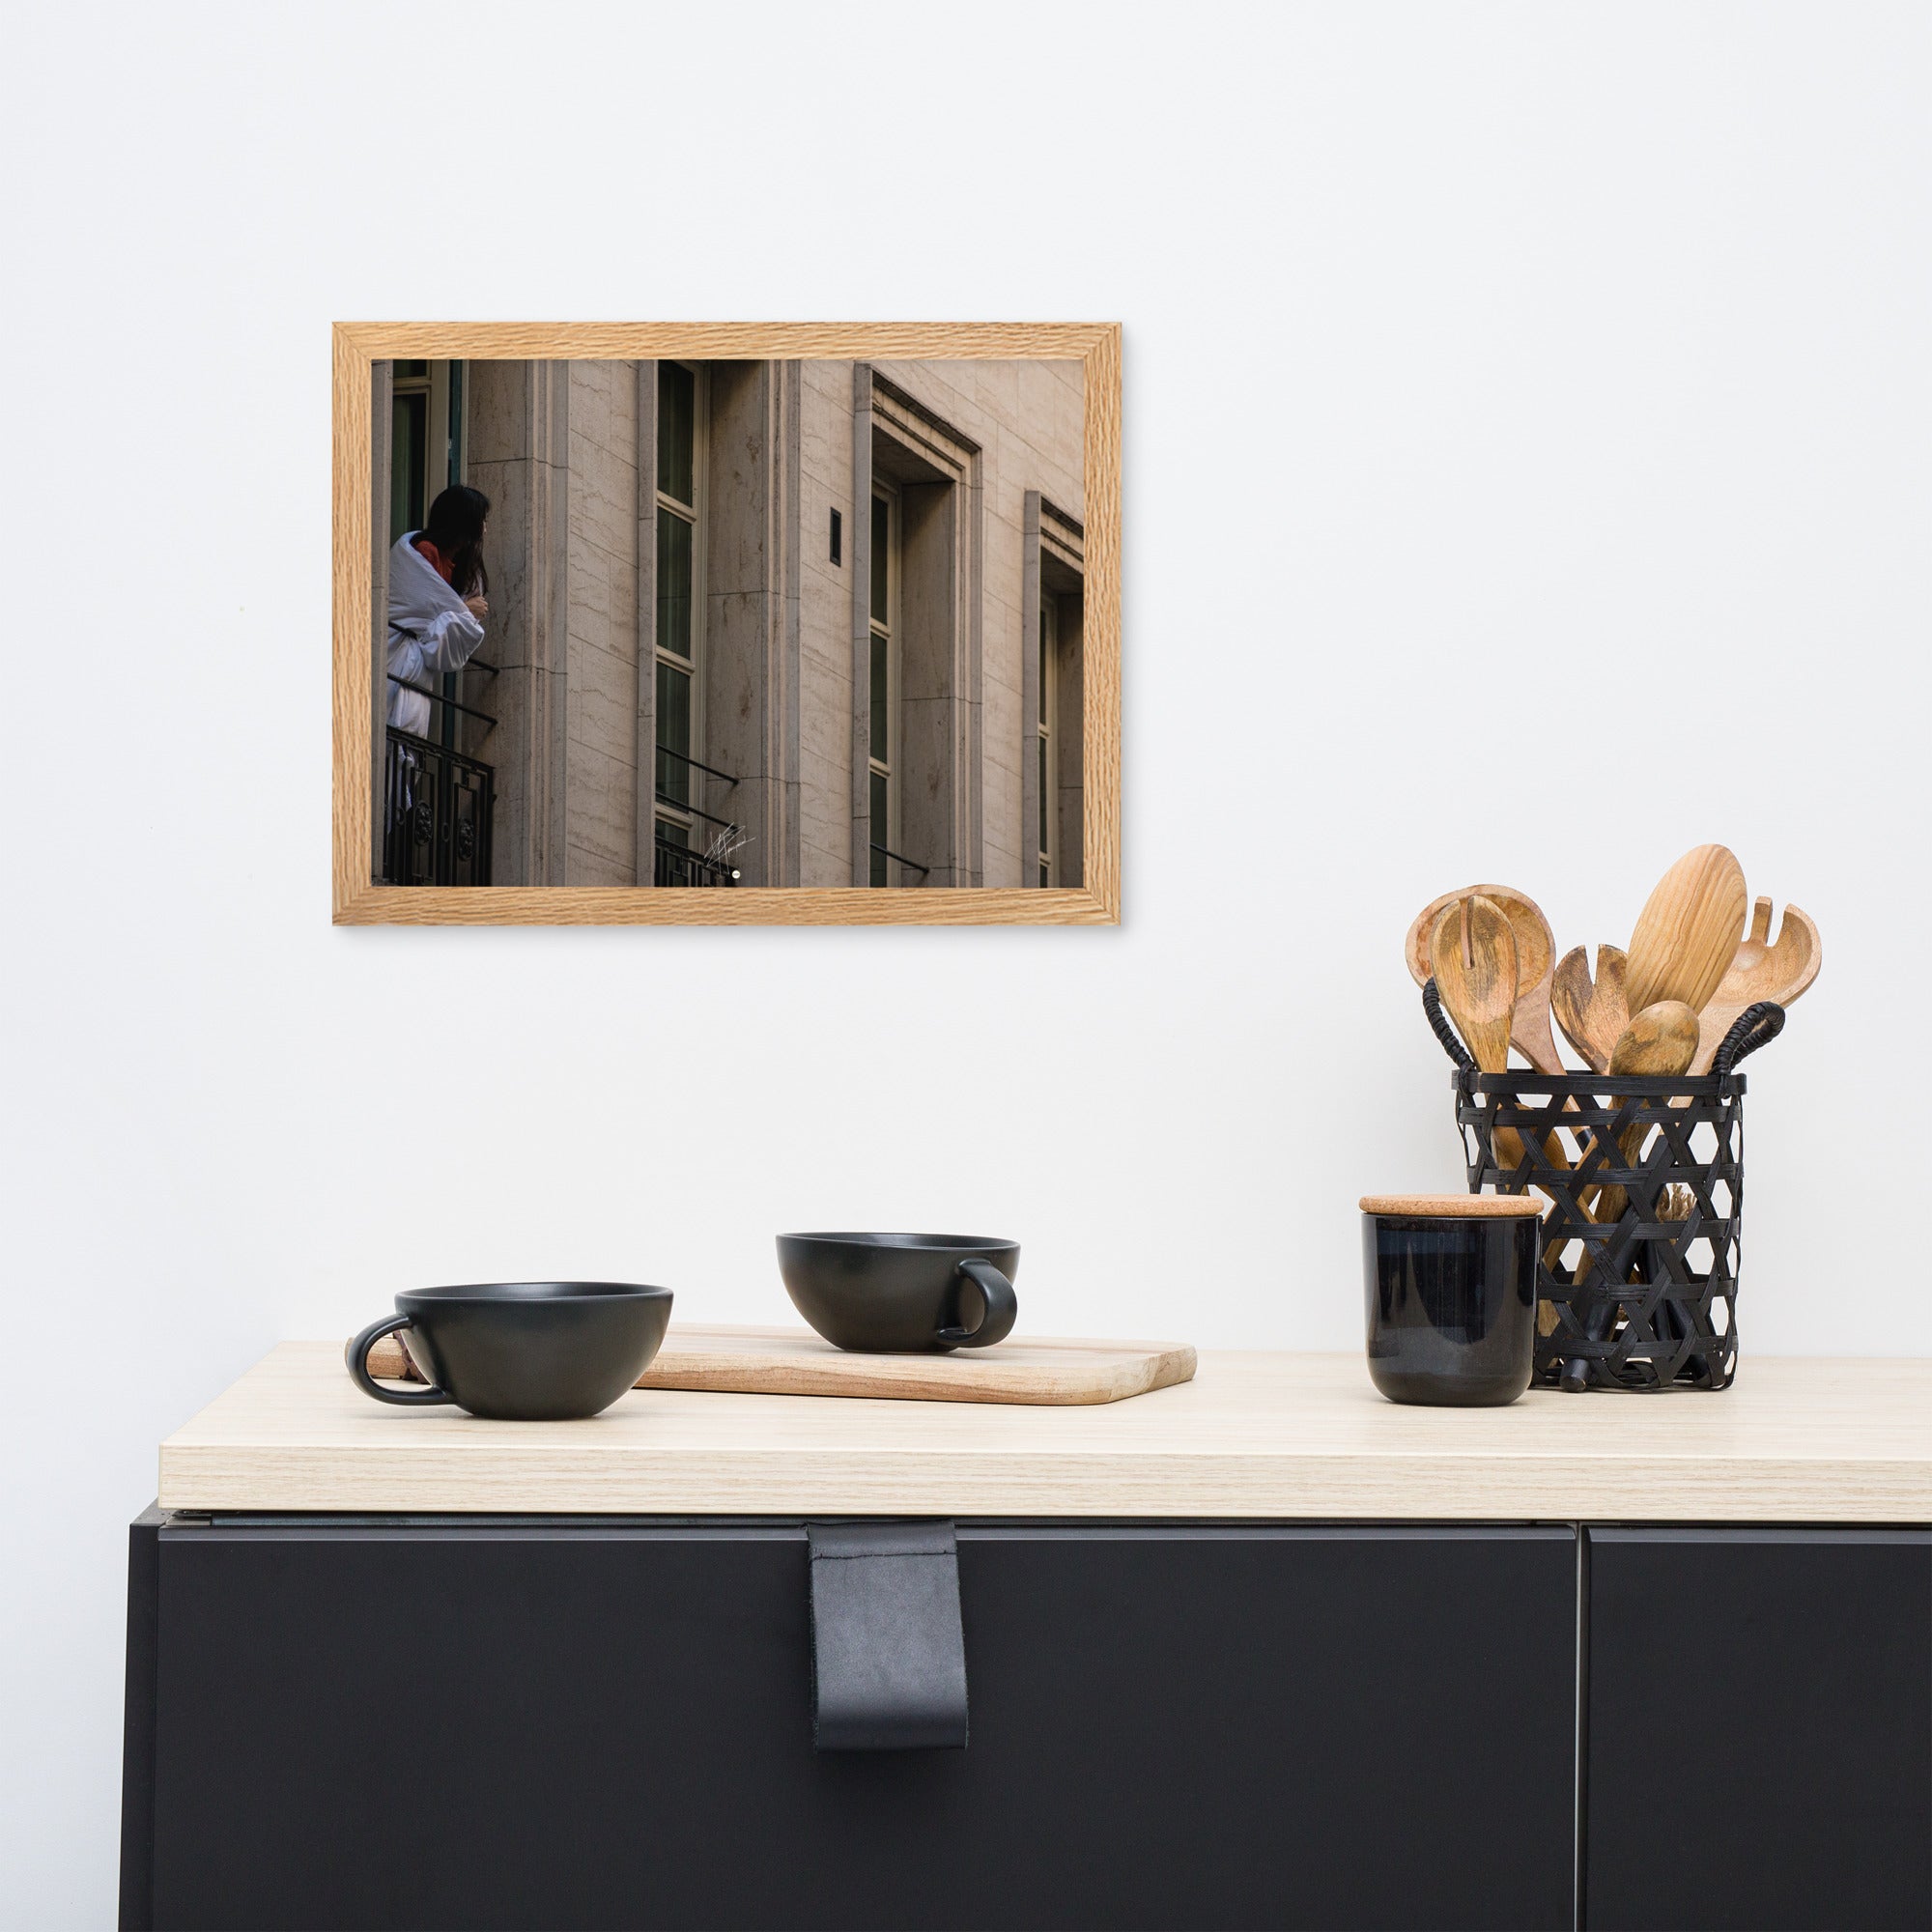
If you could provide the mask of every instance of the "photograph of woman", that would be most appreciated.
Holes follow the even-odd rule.
[[[387,723],[419,737],[429,737],[434,693],[425,680],[432,674],[453,672],[466,665],[484,640],[488,608],[482,544],[490,504],[482,492],[465,485],[451,485],[435,497],[424,530],[406,532],[391,549],[388,571],[387,670],[390,682]]]
[[[1054,325],[1017,339],[988,325],[984,355],[935,327],[933,358],[798,355],[818,339],[798,325],[733,325],[750,355],[370,357],[371,440],[353,468],[367,474],[370,595],[340,594],[343,617],[355,611],[355,724],[371,753],[340,788],[373,800],[369,886],[497,889],[1089,892],[1087,838],[1112,762],[1088,726],[1111,725],[1110,630],[1089,623],[1087,515],[1089,414],[1111,404],[1111,375],[1093,389],[1086,357],[1113,354],[1111,325]],[[557,907],[389,903],[398,919],[556,918]],[[702,923],[765,912],[686,904],[661,916]],[[1103,906],[1061,898],[1038,914],[1086,921]],[[647,916],[636,901],[583,906],[596,920]],[[362,892],[360,834],[340,889]],[[676,349],[683,326],[654,325],[657,348]],[[987,916],[1037,918],[1034,904],[1014,899]]]
[[[490,815],[487,794],[477,790],[473,766],[457,759],[455,724],[463,708],[452,696],[451,675],[471,662],[484,640],[489,609],[482,546],[490,503],[483,492],[457,483],[443,490],[431,504],[425,528],[404,532],[390,550],[387,572],[385,820],[384,830],[384,876],[395,883],[466,883],[488,876]]]

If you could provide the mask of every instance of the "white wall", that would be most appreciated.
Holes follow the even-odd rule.
[[[154,1444],[279,1337],[343,1335],[407,1283],[570,1271],[672,1283],[691,1316],[781,1316],[769,1236],[793,1225],[968,1225],[1023,1238],[1025,1321],[1041,1331],[1173,1332],[1218,1346],[1357,1347],[1356,1193],[1460,1180],[1442,1061],[1399,958],[1406,921],[1437,890],[1492,877],[1539,896],[1564,944],[1624,938],[1653,876],[1693,841],[1731,841],[1754,890],[1798,897],[1826,934],[1827,968],[1781,1041],[1754,1064],[1742,1332],[1749,1352],[1932,1348],[1912,1220],[1925,1167],[1914,964],[1932,943],[1924,851],[1932,414],[1932,16],[1918,7],[976,9],[970,35],[943,9],[665,10],[610,20],[594,62],[567,57],[583,22],[561,9],[328,7],[16,12],[5,105],[5,822],[9,832],[0,1117],[7,1339],[0,1920],[99,1926],[113,1912],[126,1522],[154,1493]],[[332,317],[1121,317],[1126,329],[1125,923],[1120,931],[335,931],[328,923],[328,331]],[[895,70],[956,147],[882,166],[878,114],[830,103]],[[461,1133],[467,1013],[542,1017],[493,1082],[505,1103]],[[956,1014],[952,1080],[928,1077],[932,1011]],[[466,182],[473,152],[529,170]]]

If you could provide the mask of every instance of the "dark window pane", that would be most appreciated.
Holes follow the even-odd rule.
[[[657,645],[687,659],[694,659],[694,526],[674,513],[661,508],[657,517]]]
[[[684,825],[668,819],[657,819],[655,828],[658,840],[681,848],[688,848],[688,830]]]
[[[463,440],[465,362],[453,359],[448,365],[448,427],[446,475],[443,480],[448,486],[461,482],[464,457]]]
[[[678,363],[659,361],[658,467],[658,490],[695,508],[695,373]]]
[[[425,492],[426,488],[428,396],[417,392],[393,397],[392,429],[392,464],[390,508],[390,543],[409,532],[422,529],[426,517]]]
[[[1043,864],[1039,869],[1039,876],[1038,883],[1041,888],[1048,888],[1050,884],[1048,867]]]
[[[870,568],[870,617],[881,624],[888,622],[888,556],[890,533],[890,510],[885,498],[874,497],[871,507]]]
[[[875,773],[870,776],[870,840],[871,846],[870,884],[874,887],[885,887],[887,859],[881,849],[889,843],[888,783],[884,777]]]
[[[657,667],[657,764],[656,786],[659,793],[678,805],[689,805],[691,770],[681,756],[670,756],[666,753],[691,754],[691,678],[671,665],[660,662]]]
[[[1038,789],[1039,801],[1038,823],[1038,845],[1042,854],[1050,849],[1048,831],[1049,825],[1050,800],[1048,785],[1049,759],[1047,739],[1043,735],[1037,739],[1038,754]]]
[[[1039,617],[1038,678],[1037,714],[1042,723],[1050,717],[1050,657],[1048,643],[1050,605],[1042,596]]]
[[[875,632],[870,639],[870,693],[869,752],[872,758],[885,763],[889,755],[889,709],[888,640]]]

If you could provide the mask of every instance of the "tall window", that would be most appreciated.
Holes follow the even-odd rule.
[[[460,361],[415,360],[396,360],[392,365],[392,419],[389,543],[424,526],[432,500],[446,486],[467,480],[465,387],[465,365]]]
[[[1057,787],[1058,766],[1056,741],[1057,706],[1058,602],[1053,596],[1042,591],[1039,600],[1037,753],[1038,801],[1037,849],[1038,884],[1042,888],[1054,885],[1057,863]]]
[[[423,528],[428,507],[428,412],[430,384],[429,364],[426,360],[398,360],[392,364],[392,417],[389,541],[392,545],[406,533]]]
[[[897,631],[899,510],[895,497],[881,487],[875,490],[870,506],[870,738],[869,742],[870,885],[878,888],[888,884],[889,852],[895,847],[898,830],[898,705],[899,678]]]
[[[695,825],[693,770],[687,760],[697,757],[702,735],[700,666],[702,645],[701,543],[703,371],[679,362],[658,362],[656,615],[656,832],[659,838],[681,848],[690,845]]]

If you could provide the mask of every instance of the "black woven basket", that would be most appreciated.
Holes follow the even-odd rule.
[[[1777,1035],[1783,1009],[1763,1002],[1739,1017],[1707,1076],[1660,1079],[1587,1074],[1481,1073],[1444,1024],[1436,1028],[1459,1064],[1453,1082],[1470,1189],[1520,1195],[1533,1186],[1548,1198],[1538,1274],[1540,1302],[1534,1380],[1546,1385],[1650,1390],[1728,1387],[1735,1374],[1738,1345],[1735,1317],[1742,1212],[1744,1077],[1731,1070],[1738,1060]],[[1625,1197],[1616,1219],[1595,1217],[1614,1203],[1616,1189]],[[1433,1024],[1440,1018],[1432,981],[1425,994]]]

